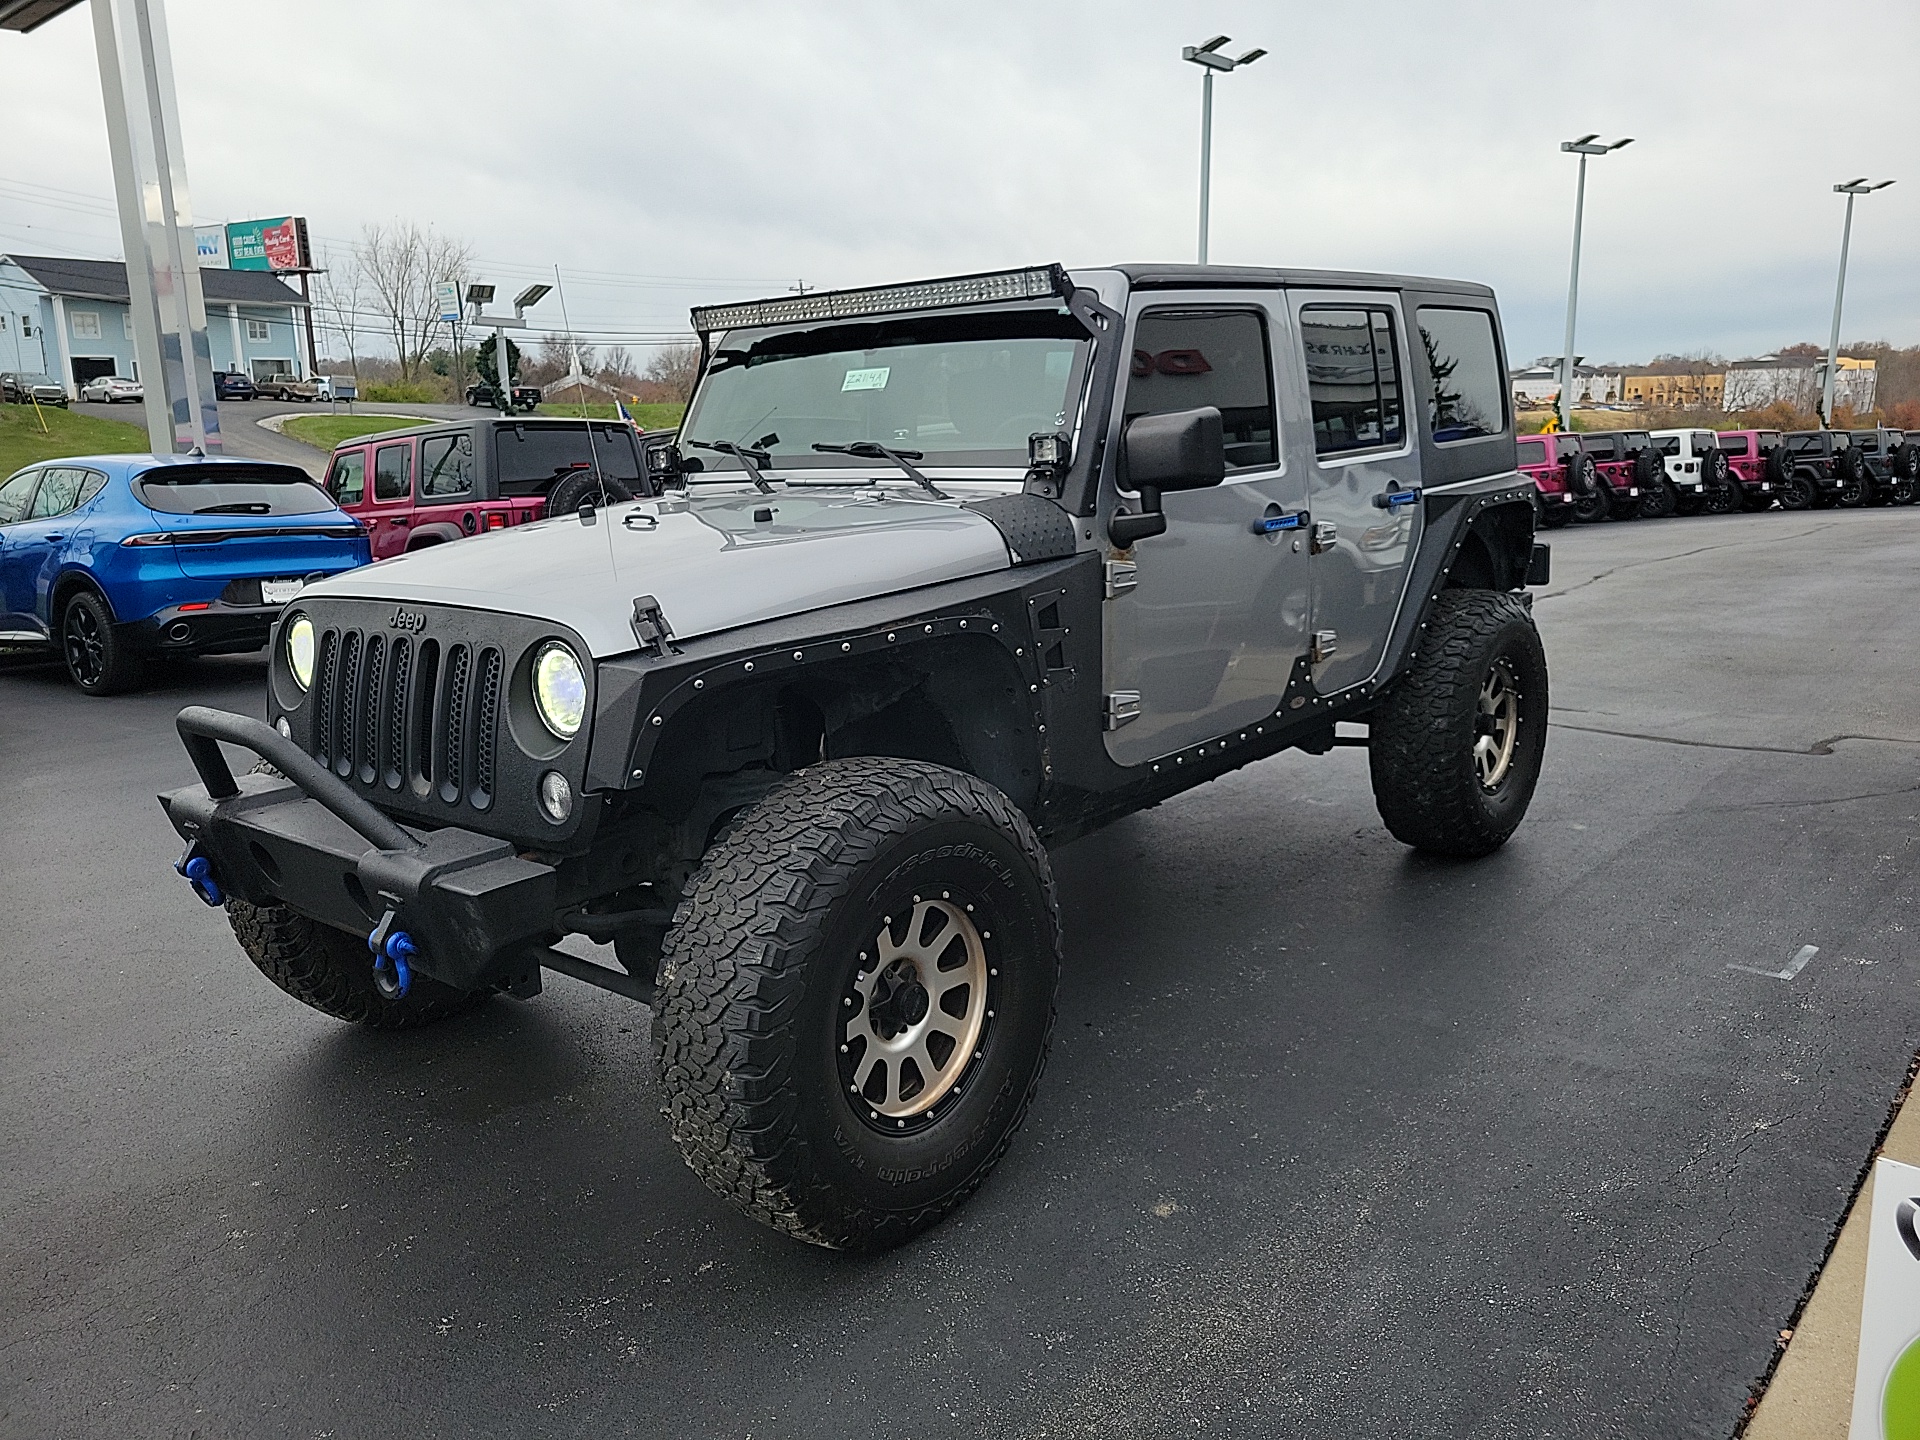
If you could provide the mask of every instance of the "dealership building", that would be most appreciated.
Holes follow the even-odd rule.
[[[0,371],[47,374],[66,385],[71,396],[89,379],[112,374],[140,380],[130,319],[130,296],[125,264],[118,262],[6,254],[0,256]],[[260,270],[202,268],[200,277],[206,304],[208,337],[215,370],[244,372],[256,381],[277,373],[306,374],[301,332],[307,301],[274,274]]]

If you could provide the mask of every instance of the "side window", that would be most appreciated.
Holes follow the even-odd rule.
[[[46,470],[40,487],[35,496],[27,519],[50,518],[64,514],[73,509],[78,503],[80,489],[86,478],[87,472],[80,469],[59,467]]]
[[[4,484],[0,484],[0,525],[12,523],[21,519],[25,514],[32,491],[40,473],[36,470],[28,470],[9,478]]]
[[[375,453],[374,497],[376,501],[393,501],[408,499],[411,489],[412,446],[408,444],[380,446]]]
[[[1657,436],[1654,443],[1658,453],[1664,456],[1677,457],[1681,454],[1681,436]]]
[[[334,460],[326,485],[327,491],[338,506],[350,506],[359,504],[365,499],[365,451],[355,450],[341,453]]]
[[[423,497],[450,497],[467,495],[473,488],[473,446],[470,432],[426,438],[421,444],[421,493]]]
[[[1278,455],[1273,394],[1265,327],[1260,314],[1250,311],[1150,311],[1138,323],[1126,398],[1125,419],[1215,405],[1222,414],[1228,471],[1276,464]]]
[[[1428,367],[1430,388],[1427,397],[1428,425],[1434,441],[1440,443],[1499,434],[1506,428],[1506,398],[1491,314],[1485,311],[1448,307],[1421,307],[1417,312],[1417,324]]]
[[[1363,307],[1307,306],[1301,311],[1301,332],[1309,386],[1316,454],[1324,456],[1365,449],[1394,447],[1403,443],[1405,435],[1392,311],[1383,308]]]
[[[1548,460],[1547,442],[1537,439],[1523,439],[1516,440],[1517,463],[1522,466],[1547,464]]]

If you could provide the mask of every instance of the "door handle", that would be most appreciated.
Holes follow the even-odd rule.
[[[1376,507],[1392,512],[1401,506],[1417,502],[1423,494],[1420,487],[1415,486],[1374,496],[1373,503]]]
[[[390,525],[397,527],[406,527],[409,523],[408,517],[392,517],[389,521]]]
[[[1271,535],[1279,532],[1303,529],[1310,524],[1310,513],[1303,511],[1266,516],[1253,522],[1250,526],[1252,533],[1259,535]]]
[[[43,537],[46,542],[51,543],[55,543],[63,541],[66,537],[63,533],[48,533]]]

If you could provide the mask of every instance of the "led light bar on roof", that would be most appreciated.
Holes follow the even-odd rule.
[[[1063,266],[1057,265],[977,274],[890,286],[814,293],[803,296],[694,308],[690,314],[696,333],[707,334],[736,328],[791,324],[864,317],[1019,300],[1071,297],[1072,285]]]

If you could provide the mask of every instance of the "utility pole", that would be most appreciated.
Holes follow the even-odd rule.
[[[1581,251],[1585,184],[1588,156],[1610,153],[1632,143],[1631,137],[1607,144],[1595,144],[1597,134],[1591,134],[1560,144],[1561,151],[1579,155],[1579,162],[1571,264],[1565,328],[1564,356],[1560,380],[1560,422],[1562,431],[1572,432],[1573,391],[1575,359],[1574,352],[1578,286]]]
[[[1841,320],[1854,202],[1857,196],[1885,188],[1895,182],[1890,180],[1869,184],[1865,176],[1833,186],[1834,191],[1847,196],[1835,302],[1823,385],[1820,417],[1823,428],[1831,428]]]

